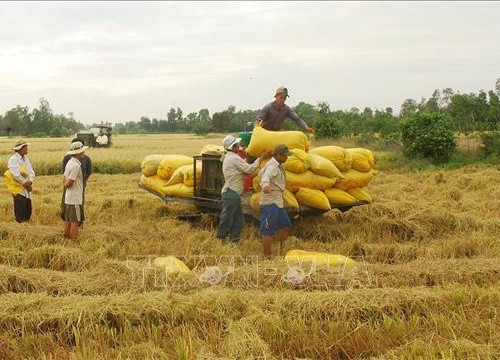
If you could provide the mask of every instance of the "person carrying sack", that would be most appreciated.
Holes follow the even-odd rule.
[[[32,205],[31,198],[32,186],[35,175],[34,170],[27,156],[29,143],[21,139],[17,141],[12,149],[15,153],[8,159],[8,169],[4,174],[5,179],[8,190],[12,193],[14,202],[14,213],[15,219],[18,223],[30,221],[32,213]]]

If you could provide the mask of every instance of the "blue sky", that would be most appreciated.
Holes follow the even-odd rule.
[[[451,88],[462,93],[493,89],[496,79],[500,77],[500,2],[143,2],[1,2],[0,11],[0,114],[17,105],[37,107],[40,96],[46,98],[56,114],[73,112],[76,119],[84,123],[107,121],[115,122],[138,121],[141,116],[165,118],[169,107],[180,107],[185,114],[207,108],[213,113],[234,105],[237,110],[259,109],[272,99],[275,87],[287,86],[291,96],[287,103],[292,106],[304,101],[315,105],[320,101],[328,102],[331,108],[347,110],[352,107],[394,108],[395,112],[406,98],[428,98],[435,89]]]

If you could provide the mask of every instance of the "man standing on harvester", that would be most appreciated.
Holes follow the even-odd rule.
[[[308,126],[306,122],[299,117],[289,106],[285,104],[286,98],[289,97],[287,88],[283,87],[278,87],[275,92],[275,101],[269,103],[262,108],[258,114],[254,122],[254,127],[258,124],[268,131],[280,131],[284,121],[287,118],[292,119],[299,127],[302,131],[312,134],[314,133],[314,129]]]
[[[241,202],[241,195],[244,189],[244,178],[245,174],[252,174],[258,167],[260,162],[271,157],[271,152],[265,152],[255,161],[251,164],[246,163],[238,154],[240,146],[241,138],[237,138],[231,135],[227,135],[223,140],[223,146],[227,152],[224,158],[222,168],[225,181],[222,191],[222,210],[216,238],[222,240],[229,234],[231,242],[237,242],[244,224],[244,220]]]

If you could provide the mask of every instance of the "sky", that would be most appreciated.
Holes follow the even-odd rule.
[[[42,97],[48,101],[54,114],[73,115],[80,123],[89,124],[105,121],[116,123],[139,121],[142,116],[164,120],[169,109],[179,107],[185,115],[206,108],[213,114],[234,105],[237,110],[257,110],[273,100],[275,88],[287,86],[290,96],[286,104],[294,106],[303,101],[313,105],[326,101],[332,110],[347,110],[353,107],[378,109],[393,108],[396,114],[405,99],[429,98],[435,89],[452,88],[455,92],[468,93],[494,89],[496,80],[500,77],[500,2],[467,2],[457,1],[435,2],[355,2],[301,1],[180,2],[45,2],[1,2],[0,10],[0,115],[18,105],[37,108]]]

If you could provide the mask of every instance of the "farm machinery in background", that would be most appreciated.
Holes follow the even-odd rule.
[[[94,147],[102,147],[109,148],[112,144],[112,126],[102,123],[97,127],[93,127],[88,130],[82,130],[77,132],[75,136],[78,140],[82,142],[85,146]]]

